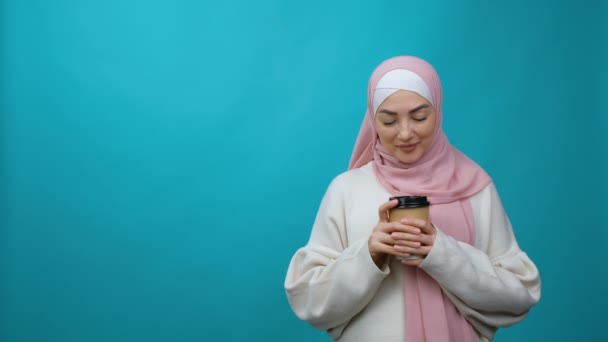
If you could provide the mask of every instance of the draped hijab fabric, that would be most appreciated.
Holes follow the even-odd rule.
[[[444,233],[458,240],[473,245],[475,237],[475,228],[469,197],[480,191],[490,183],[491,179],[484,170],[449,143],[441,127],[442,121],[442,90],[439,78],[435,70],[428,62],[414,56],[398,56],[387,60],[380,64],[371,75],[368,86],[367,110],[350,160],[349,169],[358,168],[372,161],[375,175],[386,190],[393,195],[416,195],[427,196],[431,202],[430,219]],[[408,70],[421,77],[431,92],[431,101],[436,113],[436,124],[431,145],[419,160],[410,164],[404,164],[389,153],[381,144],[378,138],[374,123],[375,115],[373,107],[374,92],[379,81],[386,73],[397,69]],[[444,293],[439,284],[420,268],[412,266],[404,266],[405,330],[405,341],[410,342],[458,342],[475,341],[475,336],[471,326]],[[402,89],[412,91],[416,89]]]

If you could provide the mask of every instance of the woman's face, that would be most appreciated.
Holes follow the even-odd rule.
[[[400,161],[408,164],[416,162],[421,158],[431,145],[436,122],[436,113],[432,105],[423,97],[411,91],[399,90],[388,97],[381,103],[375,115],[375,125],[378,136],[381,143],[389,153]]]

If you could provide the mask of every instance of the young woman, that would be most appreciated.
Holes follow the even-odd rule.
[[[535,265],[519,247],[492,180],[483,169],[451,145],[442,130],[442,91],[438,75],[430,64],[416,57],[400,56],[389,59],[377,67],[369,81],[367,111],[352,156],[349,170],[333,179],[323,199],[308,243],[293,256],[287,274],[285,285],[289,301],[296,315],[319,329],[326,330],[335,341],[455,342],[491,340],[497,328],[509,326],[522,320],[540,297],[540,278]],[[431,203],[429,222],[407,218],[399,222],[389,222],[387,212],[398,204],[388,198],[396,195],[427,196]],[[399,261],[413,254],[420,255],[421,259]]]

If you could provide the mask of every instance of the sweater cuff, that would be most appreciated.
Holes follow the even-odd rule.
[[[356,262],[362,265],[361,271],[363,271],[373,277],[377,277],[384,278],[390,273],[389,263],[390,257],[387,257],[385,262],[381,269],[378,268],[376,264],[375,264],[367,247],[367,239],[361,239],[354,244],[358,245],[358,250],[355,256],[357,260]]]
[[[432,276],[434,273],[439,272],[444,268],[448,259],[449,242],[447,237],[440,229],[435,226],[437,232],[433,246],[430,252],[418,266]]]

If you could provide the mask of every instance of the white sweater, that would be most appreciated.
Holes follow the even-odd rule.
[[[322,200],[308,244],[296,252],[291,261],[285,281],[285,286],[290,304],[296,315],[318,329],[327,330],[333,339],[345,342],[405,342],[404,318],[403,264],[391,258],[382,271],[375,265],[368,250],[368,237],[378,221],[378,207],[387,201],[390,195],[378,182],[373,172],[372,165],[369,163],[363,167],[345,172],[334,179]],[[480,342],[492,339],[497,328],[509,326],[522,320],[530,308],[540,299],[540,277],[535,265],[519,247],[494,185],[491,184],[470,198],[476,227],[474,246],[458,241],[443,233],[439,226],[435,243],[430,253],[419,266],[437,281],[445,292],[475,329]]]

